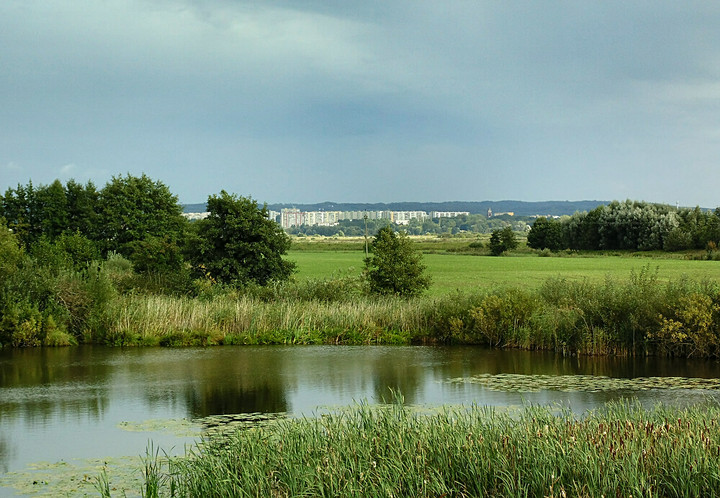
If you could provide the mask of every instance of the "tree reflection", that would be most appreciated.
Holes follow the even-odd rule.
[[[6,390],[0,402],[0,414],[8,419],[16,418],[21,415],[29,424],[46,423],[58,417],[77,416],[89,416],[96,420],[102,417],[109,404],[107,382],[113,368],[105,360],[108,350],[104,348],[94,348],[90,346],[61,348],[36,348],[8,349],[0,351],[0,388]]]
[[[223,415],[261,412],[262,413],[276,413],[288,411],[288,404],[283,389],[278,386],[267,383],[248,386],[238,383],[218,385],[205,384],[201,386],[188,386],[185,393],[189,413],[193,417],[205,417],[211,415]]]
[[[13,449],[8,441],[4,437],[0,436],[0,473],[7,473],[9,468],[9,462],[12,457],[14,453]]]

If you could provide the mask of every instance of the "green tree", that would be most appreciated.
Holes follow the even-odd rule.
[[[31,181],[27,186],[18,185],[16,189],[8,188],[2,199],[2,210],[0,214],[6,221],[8,226],[17,236],[22,244],[27,246],[39,238],[40,234],[40,224],[37,218],[35,192]]]
[[[365,274],[369,284],[371,292],[384,295],[396,295],[408,297],[419,295],[430,287],[431,279],[424,274],[425,268],[421,261],[422,256],[415,251],[409,238],[404,234],[395,233],[390,226],[385,226],[378,231],[370,245],[371,255],[365,259]]]
[[[8,228],[4,219],[0,216],[0,296],[3,292],[6,281],[16,272],[23,257],[23,251],[16,235]]]
[[[78,183],[71,178],[65,185],[68,214],[68,220],[67,231],[71,233],[79,233],[93,240],[97,240],[100,229],[98,218],[99,204],[99,192],[93,183],[89,182],[85,185]]]
[[[60,180],[56,180],[48,186],[40,186],[35,193],[36,201],[37,217],[40,223],[43,235],[53,240],[66,230],[68,226],[68,208],[65,188]]]
[[[544,217],[539,217],[533,224],[531,229],[527,236],[527,245],[532,248],[541,250],[547,248],[553,251],[556,251],[564,248],[563,233],[563,229],[560,223],[553,219],[548,219]]]
[[[174,244],[180,241],[187,222],[182,215],[182,210],[177,198],[162,182],[153,180],[144,174],[140,177],[128,175],[124,177],[113,177],[100,192],[99,201],[101,208],[99,218],[99,237],[104,243],[103,249],[105,254],[110,251],[116,251],[132,260],[133,253],[137,253],[136,243],[150,237],[159,237]]]
[[[266,206],[260,208],[255,200],[229,194],[224,190],[218,195],[210,196],[207,203],[209,217],[194,223],[197,239],[191,248],[191,260],[197,270],[221,282],[239,285],[253,282],[262,285],[274,280],[284,280],[290,277],[295,267],[293,263],[282,258],[292,244],[289,237],[276,222],[269,219]]]
[[[518,245],[517,239],[511,227],[508,226],[502,229],[497,229],[493,231],[490,238],[489,247],[493,255],[498,256],[509,250],[515,249]]]

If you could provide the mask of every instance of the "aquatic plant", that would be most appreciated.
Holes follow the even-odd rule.
[[[241,430],[229,436],[205,439],[184,457],[172,460],[151,479],[172,482],[173,496],[597,496],[718,496],[720,492],[720,407],[716,404],[695,406],[684,409],[663,407],[645,410],[636,402],[619,400],[582,417],[554,407],[527,406],[516,412],[504,412],[486,407],[449,407],[430,414],[415,412],[398,400],[387,406],[374,407],[364,404],[311,418],[285,419],[258,428]]]

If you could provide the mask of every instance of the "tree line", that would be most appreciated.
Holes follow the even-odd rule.
[[[49,185],[35,186],[31,183],[8,189],[0,198],[0,346],[66,345],[81,342],[92,342],[99,336],[107,340],[108,315],[119,295],[152,294],[170,294],[194,297],[215,297],[224,293],[270,296],[294,273],[295,264],[283,257],[291,246],[291,239],[276,222],[268,218],[268,209],[250,198],[236,196],[225,191],[209,196],[207,203],[208,218],[191,222],[184,218],[177,198],[163,183],[145,176],[128,175],[113,177],[101,190],[91,182],[83,185],[71,180],[64,185],[58,179]],[[407,236],[386,226],[379,229],[371,247],[372,256],[366,258],[364,275],[357,283],[362,292],[408,297],[420,294],[430,285],[430,279],[424,275],[425,268]]]
[[[266,209],[250,198],[238,197],[224,191],[208,198],[209,218],[191,223],[184,218],[177,198],[163,183],[145,176],[128,176],[114,177],[100,190],[91,181],[84,185],[71,180],[64,185],[59,181],[36,187],[31,183],[8,189],[0,198],[0,346],[63,345],[93,341],[93,334],[102,334],[108,310],[119,293],[153,293],[196,295],[215,284],[233,286],[265,285],[269,282],[288,279],[295,265],[282,257],[290,245],[290,239],[277,223],[268,219]]]
[[[710,211],[704,211],[699,208],[677,208],[667,205],[627,200],[622,202],[616,201],[598,207],[588,212],[580,212],[558,219],[539,217],[533,224],[528,234],[527,243],[529,247],[537,249],[548,249],[553,251],[566,249],[577,250],[614,250],[661,251],[707,250],[709,256],[715,253],[720,242],[720,208]]]
[[[101,190],[90,181],[84,185],[70,179],[64,186],[58,179],[48,185],[34,186],[32,182],[9,189],[0,198],[0,218],[28,255],[49,257],[51,252],[79,269],[95,260],[107,258],[111,254],[118,254],[129,261],[138,273],[168,273],[181,271],[189,265],[194,275],[209,276],[224,282],[256,282],[262,284],[273,278],[285,278],[290,274],[291,266],[280,261],[280,256],[289,248],[290,240],[275,223],[267,219],[267,210],[252,199],[234,196],[224,191],[208,198],[209,218],[191,223],[182,216],[182,206],[166,185],[145,175],[113,177]],[[264,268],[255,267],[249,262],[253,258],[263,258]],[[231,258],[247,263],[241,270]]]

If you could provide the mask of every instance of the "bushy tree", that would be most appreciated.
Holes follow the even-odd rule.
[[[404,234],[395,233],[390,226],[385,226],[378,231],[371,243],[370,247],[371,255],[365,259],[365,273],[371,292],[378,294],[409,297],[418,295],[425,291],[430,285],[431,279],[424,274],[425,268],[421,261],[422,256],[415,251],[409,238]]]
[[[553,251],[563,249],[565,245],[563,238],[563,228],[560,222],[553,219],[548,219],[544,217],[539,217],[533,224],[531,229],[527,236],[527,245],[532,248],[541,250],[547,248]]]
[[[498,229],[493,231],[490,238],[489,245],[490,250],[493,255],[498,256],[509,250],[515,249],[518,245],[517,239],[511,227],[508,226],[502,229]]]
[[[254,199],[230,195],[224,190],[218,195],[210,196],[207,203],[209,217],[194,224],[197,239],[191,250],[191,259],[196,270],[218,281],[238,285],[253,283],[264,285],[273,280],[286,280],[294,270],[295,264],[282,258],[290,246],[291,240],[276,222],[269,219],[266,206],[260,207]]]
[[[105,243],[105,251],[116,251],[128,257],[133,253],[132,243],[143,240],[149,236],[165,238],[176,243],[181,237],[186,221],[182,216],[182,208],[178,202],[178,198],[162,182],[153,180],[144,174],[138,178],[129,174],[125,177],[113,177],[100,192],[99,201],[101,207],[99,233],[100,237]]]

